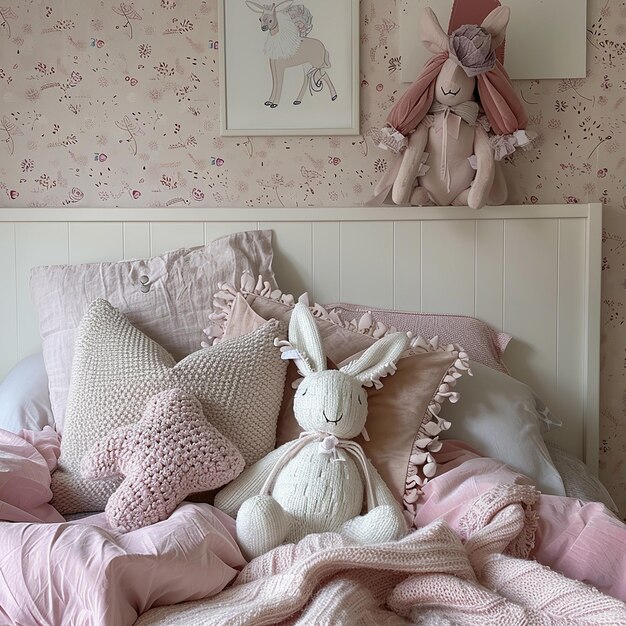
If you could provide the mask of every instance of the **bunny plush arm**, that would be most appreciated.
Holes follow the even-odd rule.
[[[392,199],[395,205],[405,205],[409,202],[417,177],[420,168],[422,164],[425,148],[427,144],[429,133],[427,125],[422,123],[417,128],[411,135],[408,141],[408,145],[402,157],[400,168],[392,188]]]
[[[247,468],[234,480],[216,494],[214,504],[219,509],[232,517],[236,517],[243,502],[260,494],[262,487],[276,463],[293,442],[288,442],[272,451],[251,466]]]
[[[491,148],[487,134],[483,128],[479,126],[476,130],[474,141],[474,151],[476,158],[476,174],[470,188],[465,190],[458,195],[452,204],[456,206],[468,206],[474,209],[480,209],[490,200],[492,204],[496,204],[497,194],[494,198],[494,182],[496,170],[493,149]]]
[[[376,506],[364,515],[353,518],[343,525],[341,532],[359,543],[371,544],[388,542],[402,538],[407,532],[407,525],[402,510],[400,506],[385,483],[369,460],[366,460]]]
[[[493,186],[495,171],[495,161],[493,151],[490,145],[487,134],[481,126],[477,126],[476,131],[474,145],[474,149],[477,162],[477,167],[476,174],[468,195],[467,203],[470,208],[477,209],[482,208],[486,203]]]

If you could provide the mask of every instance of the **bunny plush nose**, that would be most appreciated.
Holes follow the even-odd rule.
[[[343,411],[337,417],[337,411],[328,411],[324,410],[322,411],[324,419],[328,423],[337,424],[343,417]]]

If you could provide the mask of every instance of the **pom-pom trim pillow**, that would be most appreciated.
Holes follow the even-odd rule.
[[[433,453],[440,449],[439,434],[451,424],[440,418],[441,405],[447,400],[457,402],[460,396],[452,389],[462,374],[469,371],[468,357],[458,345],[440,345],[436,339],[427,342],[420,337],[411,337],[411,347],[396,364],[396,373],[385,380],[382,389],[368,389],[368,419],[366,426],[370,441],[356,438],[397,499],[404,504],[412,522],[422,485],[436,474],[437,468]],[[249,277],[242,277],[242,290],[223,284],[214,301],[213,323],[206,331],[210,342],[215,343],[243,332],[248,332],[271,318],[287,322],[293,308],[294,297],[269,288],[260,280],[256,282]],[[355,359],[378,339],[369,334],[344,328],[321,306],[315,305],[311,308],[315,316],[329,362],[340,367]],[[300,429],[292,414],[293,390],[290,386],[298,377],[295,366],[290,365],[281,412],[278,422],[277,445],[298,437]],[[307,301],[306,295],[299,300]]]

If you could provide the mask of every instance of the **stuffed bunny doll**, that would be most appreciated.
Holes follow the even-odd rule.
[[[434,55],[426,64],[422,73],[398,101],[389,114],[386,127],[372,135],[380,147],[396,152],[398,156],[376,187],[374,204],[385,199],[390,191],[393,202],[400,205],[467,205],[477,210],[487,204],[497,205],[505,202],[507,195],[506,183],[496,161],[511,153],[518,147],[528,147],[533,139],[525,131],[527,116],[504,69],[496,57],[495,51],[503,42],[510,15],[509,7],[497,7],[486,17],[481,26],[469,25],[462,26],[449,35],[442,29],[432,9],[424,9],[420,23],[420,32],[423,45]]]
[[[395,362],[407,347],[408,337],[403,333],[395,333],[379,340],[354,361],[337,370],[327,370],[320,335],[313,316],[305,304],[298,303],[293,310],[289,328],[289,342],[283,342],[283,358],[294,358],[303,377],[294,397],[294,416],[304,430],[299,439],[283,444],[248,469],[215,496],[215,506],[232,516],[236,515],[238,541],[246,557],[253,558],[285,542],[296,542],[309,533],[340,532],[361,543],[374,543],[394,540],[406,535],[407,528],[401,508],[359,445],[350,440],[364,431],[367,414],[367,395],[363,387],[378,383],[379,378],[395,371]],[[365,494],[368,512],[362,515]]]

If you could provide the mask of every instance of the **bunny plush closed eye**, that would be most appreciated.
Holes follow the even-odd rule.
[[[341,532],[362,544],[395,540],[407,533],[407,527],[400,506],[363,452],[361,446],[352,440],[364,430],[367,416],[367,394],[363,386],[378,385],[381,377],[394,372],[396,361],[407,347],[408,337],[402,333],[395,333],[379,340],[355,360],[338,370],[328,370],[319,332],[312,314],[303,303],[294,307],[289,328],[289,341],[283,344],[284,358],[295,358],[303,378],[294,397],[294,416],[304,431],[298,440],[288,442],[245,470],[238,478],[217,494],[214,505],[237,518],[238,541],[247,558],[255,557],[285,542],[295,542],[313,532]]]

